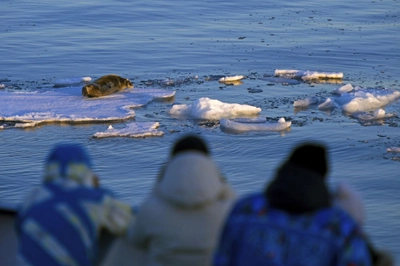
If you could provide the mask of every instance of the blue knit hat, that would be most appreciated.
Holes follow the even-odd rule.
[[[81,145],[77,144],[57,144],[52,150],[46,160],[45,169],[45,181],[53,180],[59,178],[66,178],[74,180],[81,184],[86,184],[90,185],[93,181],[93,174],[91,170],[92,166],[91,160],[85,149]]]

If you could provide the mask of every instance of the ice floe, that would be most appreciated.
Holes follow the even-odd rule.
[[[255,107],[250,105],[233,103],[225,103],[215,99],[212,99],[205,97],[197,99],[191,104],[176,104],[169,110],[169,114],[176,117],[188,117],[196,119],[203,119],[218,120],[222,118],[251,117],[256,115],[261,112],[261,108]]]
[[[294,101],[293,106],[296,107],[306,107],[312,104],[317,104],[319,102],[319,98],[315,96],[311,96],[304,99],[301,99]]]
[[[347,84],[336,90],[334,94],[340,94],[336,97],[328,98],[322,103],[318,105],[318,110],[326,110],[336,108],[337,105],[345,113],[362,120],[370,120],[393,117],[395,114],[385,114],[385,112],[382,108],[395,101],[400,98],[400,91],[386,88],[365,88],[357,87],[353,88],[352,84]],[[293,104],[295,108],[302,108],[307,107],[313,104],[317,104],[321,99],[316,96],[310,96],[306,98],[297,100]],[[376,111],[372,115],[367,112]]]
[[[225,118],[220,120],[220,126],[225,129],[235,131],[242,131],[240,132],[248,131],[282,131],[287,129],[291,126],[291,122],[290,121],[286,122],[284,118],[280,118],[278,122],[266,122],[265,119],[263,121],[257,120],[247,120],[249,121],[243,120],[239,120],[225,119]]]
[[[135,113],[133,109],[146,105],[154,99],[172,98],[176,92],[167,90],[146,88],[144,89],[136,89],[99,98],[86,98],[81,95],[81,87],[67,87],[49,91],[19,92],[14,92],[0,91],[0,120],[7,121],[16,122],[15,127],[29,127],[48,122],[95,122],[120,121],[130,119],[135,117]]]
[[[326,110],[331,110],[335,108],[335,103],[331,98],[327,98],[324,102],[318,105],[318,109],[321,110],[325,111]]]
[[[344,93],[349,92],[354,90],[354,88],[351,84],[347,84],[343,86],[341,86],[341,87],[337,89],[332,92],[334,94],[340,95]]]
[[[388,149],[387,147],[387,152],[389,152],[400,153],[400,147],[389,147]]]
[[[159,122],[130,122],[132,123],[127,123],[125,127],[121,129],[116,129],[110,125],[106,131],[94,133],[92,137],[97,138],[120,137],[140,138],[144,137],[163,136],[164,132],[158,130]]]
[[[310,71],[294,70],[276,69],[274,72],[274,76],[288,78],[307,80],[324,79],[342,79],[343,77],[343,73],[339,72],[326,72]]]
[[[230,82],[239,81],[245,78],[245,76],[243,75],[238,75],[234,76],[229,76],[221,77],[218,81],[223,83],[228,82],[228,83]]]
[[[341,94],[341,96],[337,97],[335,100],[338,104],[342,106],[342,110],[347,113],[364,112],[369,111],[373,111],[377,109],[381,108],[391,103],[400,98],[400,91],[395,90],[391,89],[376,89],[362,88],[356,87],[353,91],[346,93]]]

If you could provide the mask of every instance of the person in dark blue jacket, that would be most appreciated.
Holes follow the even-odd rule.
[[[85,150],[78,144],[59,144],[51,151],[46,161],[44,179],[43,183],[30,194],[19,210],[16,222],[16,227],[18,238],[18,265],[92,265],[96,257],[98,237],[101,229],[105,229],[116,235],[123,235],[126,231],[129,224],[133,218],[131,207],[115,199],[111,193],[99,187],[98,180],[92,169],[91,161]]]
[[[305,143],[295,148],[290,156],[278,169],[275,176],[264,192],[253,194],[241,199],[236,203],[226,221],[214,258],[214,265],[219,266],[261,265],[288,266],[334,265],[353,266],[367,266],[372,265],[371,256],[366,239],[363,234],[361,228],[345,210],[334,205],[326,183],[328,168],[326,149],[322,144]]]

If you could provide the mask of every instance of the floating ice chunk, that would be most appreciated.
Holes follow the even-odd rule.
[[[74,77],[76,78],[59,79],[54,82],[54,87],[64,87],[77,85],[81,83],[89,82],[93,79],[90,77]]]
[[[34,127],[38,125],[39,123],[40,125],[40,121],[38,122],[31,122],[21,123],[17,123],[13,126],[16,128],[25,128]]]
[[[287,78],[291,78],[307,80],[320,79],[342,79],[343,77],[343,73],[339,72],[323,72],[311,71],[291,70],[282,70],[276,69],[274,73],[274,76],[284,77]]]
[[[99,98],[86,98],[82,96],[80,87],[67,87],[51,91],[37,92],[14,92],[0,91],[0,120],[17,122],[16,127],[28,127],[37,125],[46,122],[86,122],[88,123],[101,121],[106,122],[127,120],[135,117],[135,112],[131,109],[143,106],[155,99],[159,98],[161,99],[173,97],[176,92],[159,89],[136,89],[131,91],[118,93],[112,95]]]
[[[269,122],[259,123],[239,122],[224,118],[220,120],[220,125],[221,127],[229,130],[238,131],[282,131],[287,129],[291,126],[291,122],[286,122],[284,118],[280,118],[278,122],[273,123]]]
[[[226,85],[233,86],[238,86],[243,85],[243,81],[241,80],[237,80],[233,81],[230,81],[220,82]]]
[[[246,77],[243,75],[237,75],[235,76],[226,76],[219,79],[219,82],[229,82],[238,81],[243,79]]]
[[[125,128],[119,129],[114,128],[110,125],[106,131],[102,132],[98,132],[93,135],[94,138],[118,137],[126,137],[137,138],[144,137],[159,136],[163,136],[164,132],[158,130],[159,122],[133,122],[127,124]]]
[[[400,147],[389,147],[388,149],[387,147],[387,152],[391,152],[400,153]]]
[[[354,88],[351,84],[347,84],[333,91],[332,93],[335,94],[341,95],[341,94],[355,90],[354,89]]]
[[[183,117],[191,117],[195,119],[207,119],[218,120],[222,118],[226,118],[247,117],[257,115],[261,110],[260,108],[249,105],[243,104],[237,104],[225,103],[217,100],[204,97],[194,101],[191,105],[181,104],[176,104],[169,110],[169,114],[174,116]]]
[[[304,71],[296,70],[292,70],[276,69],[274,72],[274,76],[280,77],[291,78],[301,78],[303,75]]]
[[[295,106],[293,107],[306,107],[310,105],[318,103],[319,100],[318,97],[314,96],[309,96],[311,97],[307,97],[307,98],[294,101],[293,105]]]
[[[5,85],[4,84],[0,84],[0,89],[5,89]]]
[[[385,106],[400,98],[400,91],[389,89],[367,89],[357,88],[352,92],[343,94],[335,99],[335,101],[342,105],[342,111],[349,113],[362,112],[375,110]]]
[[[301,77],[303,80],[324,79],[342,79],[343,77],[343,73],[337,72],[322,72],[310,71],[306,71],[302,74],[304,75]]]
[[[331,98],[327,98],[324,102],[319,105],[318,104],[318,109],[321,110],[330,110],[335,108],[335,104],[332,100]]]
[[[366,112],[360,113],[354,113],[352,116],[360,120],[368,121],[373,120],[388,118],[390,118],[396,116],[395,114],[386,114],[385,110],[381,109],[377,109],[373,114],[365,113]]]

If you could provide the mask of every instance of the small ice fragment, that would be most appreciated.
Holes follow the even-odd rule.
[[[109,125],[108,130],[113,130],[114,129],[112,125]]]
[[[17,123],[13,126],[16,128],[24,128],[33,127],[37,125],[39,123],[37,122],[28,122],[26,123]]]
[[[245,76],[241,75],[238,75],[234,76],[229,76],[223,77],[219,79],[219,82],[228,82],[237,81],[245,78]]]
[[[157,136],[163,136],[164,132],[158,130],[159,122],[134,122],[128,123],[123,129],[110,130],[110,126],[107,131],[103,132],[96,132],[92,137],[96,138],[119,137],[126,137],[137,138]]]
[[[327,98],[324,102],[319,105],[318,104],[318,109],[321,110],[326,110],[333,109],[335,107],[334,103],[331,98]]]
[[[325,72],[309,71],[305,71],[303,74],[303,76],[301,78],[304,80],[325,79],[342,79],[343,77],[343,73],[337,72]]]
[[[335,94],[341,95],[341,94],[352,91],[353,89],[354,91],[354,87],[350,84],[347,84],[333,91],[332,93]]]
[[[386,112],[384,111],[386,110],[384,110],[380,108],[381,109],[376,109],[378,110],[374,111],[373,116],[376,118],[380,118],[384,117]]]
[[[284,118],[280,118],[278,122],[266,123],[258,123],[260,122],[254,123],[242,123],[234,121],[230,119],[228,119],[224,118],[220,120],[220,126],[223,128],[235,131],[245,132],[252,131],[282,131],[286,130],[291,126],[291,122],[286,122]]]
[[[4,84],[0,84],[0,89],[5,89],[5,85]]]
[[[313,96],[309,96],[311,97],[308,97],[304,99],[297,100],[293,103],[294,107],[306,107],[312,104],[314,104],[318,103],[318,97]]]
[[[303,75],[303,71],[297,70],[282,70],[276,69],[274,72],[274,76],[282,76],[288,78],[301,78]]]
[[[288,78],[293,78],[298,79],[300,78],[304,80],[323,79],[342,79],[343,77],[343,73],[339,72],[325,72],[311,71],[291,70],[282,70],[276,69],[274,73],[274,76],[280,76]]]
[[[391,152],[400,153],[400,147],[389,147],[388,149],[387,147],[387,152]]]

